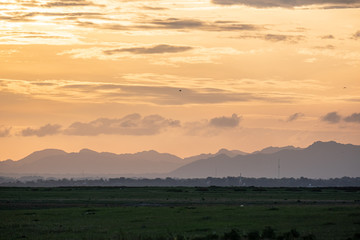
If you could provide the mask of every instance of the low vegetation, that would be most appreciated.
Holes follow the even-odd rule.
[[[273,239],[316,239],[320,240],[343,239],[360,239],[360,188],[278,188],[200,187],[196,188],[176,187],[150,187],[140,188],[118,187],[68,187],[64,188],[0,188],[0,240],[27,239],[82,239],[165,240],[204,240]]]

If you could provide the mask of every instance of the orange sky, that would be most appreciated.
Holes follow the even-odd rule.
[[[117,153],[134,152],[152,149],[175,154],[181,157],[207,152],[215,152],[220,148],[236,149],[250,152],[269,146],[291,145],[305,147],[317,140],[333,140],[344,143],[360,144],[360,1],[320,0],[311,1],[314,5],[307,5],[308,1],[270,0],[266,1],[224,0],[176,1],[106,0],[0,0],[0,160],[19,159],[36,150],[56,148],[71,152],[86,148]]]

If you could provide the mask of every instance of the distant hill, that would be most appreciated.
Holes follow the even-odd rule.
[[[253,152],[252,154],[259,154],[257,153],[266,154],[270,154],[278,152],[282,150],[300,150],[303,148],[297,148],[293,146],[287,146],[283,147],[269,147],[262,149],[263,150]]]
[[[217,153],[213,154],[210,153],[206,154],[202,154],[189,157],[183,159],[187,162],[190,162],[197,161],[197,160],[210,158],[223,154],[227,156],[232,157],[239,155],[247,155],[248,153],[242,151],[236,150],[228,150],[224,148],[221,148]]]
[[[246,155],[238,155],[234,157],[230,157],[224,154],[213,156],[207,159],[202,159],[185,165],[168,174],[172,177],[185,178],[201,178],[211,176],[216,177],[237,176],[241,175],[245,177],[261,177],[276,178],[278,175],[278,163],[280,163],[280,177],[292,177],[296,178],[300,177],[317,178],[330,178],[347,176],[350,177],[360,177],[360,146],[348,144],[342,144],[334,142],[317,142],[304,149],[297,149],[290,147],[276,151],[271,150],[269,154],[264,151]]]
[[[84,149],[79,152],[67,153],[61,150],[53,149],[45,149],[47,150],[37,151],[18,161],[7,160],[0,163],[0,173],[13,173],[22,175],[29,174],[41,175],[46,174],[81,175],[121,174],[140,174],[166,172],[170,171],[184,164],[183,159],[173,155],[165,153],[159,153],[155,151],[145,151],[133,154],[117,154],[104,152],[100,153],[88,149]]]
[[[280,147],[270,147],[250,154],[237,150],[221,149],[213,154],[201,154],[183,159],[167,153],[159,153],[153,150],[129,154],[117,154],[105,152],[96,152],[89,149],[83,149],[78,152],[69,153],[56,149],[48,149],[35,152],[20,160],[16,161],[9,160],[0,162],[0,176],[44,176],[48,175],[65,176],[100,176],[148,177],[153,178],[157,177],[190,178],[223,177],[232,176],[277,178],[279,172],[281,177],[290,177],[297,178],[302,177],[313,178],[360,177],[360,146],[330,142],[316,142],[306,148],[296,148],[292,146]],[[280,162],[280,172],[277,166]]]

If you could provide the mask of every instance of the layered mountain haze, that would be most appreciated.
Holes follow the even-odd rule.
[[[100,153],[87,149],[83,149],[77,153],[67,153],[61,150],[51,149],[35,152],[24,158],[18,161],[13,161],[9,160],[0,163],[0,173],[33,174],[40,175],[44,174],[79,175],[93,175],[116,174],[140,174],[164,172],[170,171],[184,164],[182,159],[173,155],[165,153],[159,153],[155,151],[145,151],[133,154],[117,154],[105,152]]]
[[[264,154],[268,154],[275,153],[279,151],[287,149],[290,150],[299,150],[302,148],[297,148],[293,146],[288,146],[284,147],[269,147],[265,148],[260,151],[256,151],[252,153],[255,154],[260,153]]]
[[[190,162],[198,160],[205,159],[213,157],[220,155],[225,155],[231,157],[233,157],[239,155],[247,155],[248,153],[242,151],[236,150],[228,150],[224,148],[221,148],[217,153],[213,154],[210,153],[206,154],[202,154],[189,157],[183,159],[186,161],[190,161]]]
[[[349,177],[356,177],[360,176],[360,146],[357,146],[349,144],[345,145],[334,142],[317,142],[304,149],[300,149],[292,147],[278,148],[270,148],[251,154],[232,157],[225,155],[220,155],[209,158],[196,161],[177,169],[171,173],[171,177],[189,178],[214,176],[214,177],[237,176],[241,175],[245,177],[266,177],[270,178],[283,177],[292,177],[297,178],[301,177],[314,178],[331,178],[348,176]],[[270,153],[265,153],[270,149]]]
[[[330,142],[316,142],[306,148],[296,148],[292,146],[280,147],[270,147],[251,153],[247,153],[237,150],[220,149],[217,153],[202,154],[182,159],[182,158],[166,153],[159,153],[153,150],[130,154],[117,154],[105,152],[96,152],[88,149],[84,149],[78,152],[67,153],[61,150],[51,149],[35,152],[18,161],[7,160],[0,163],[0,175],[61,175],[84,176],[107,176],[111,175],[141,177],[164,177],[187,178],[224,177],[230,176],[259,177],[275,178],[280,177],[292,177],[297,178],[302,177],[313,178],[360,177],[360,146]]]

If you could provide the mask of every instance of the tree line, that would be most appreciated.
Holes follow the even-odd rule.
[[[235,177],[216,178],[212,177],[204,178],[190,178],[186,179],[170,178],[127,178],[123,177],[115,178],[106,178],[90,179],[86,178],[82,179],[70,178],[63,178],[59,179],[53,178],[46,178],[33,176],[33,177],[22,178],[18,179],[16,178],[0,177],[0,186],[15,187],[49,187],[72,186],[118,186],[141,187],[148,186],[171,187],[183,186],[184,187],[203,187],[214,186],[227,187],[231,186],[248,187],[360,187],[360,177],[352,178],[348,177],[325,179],[295,178],[257,178]]]

